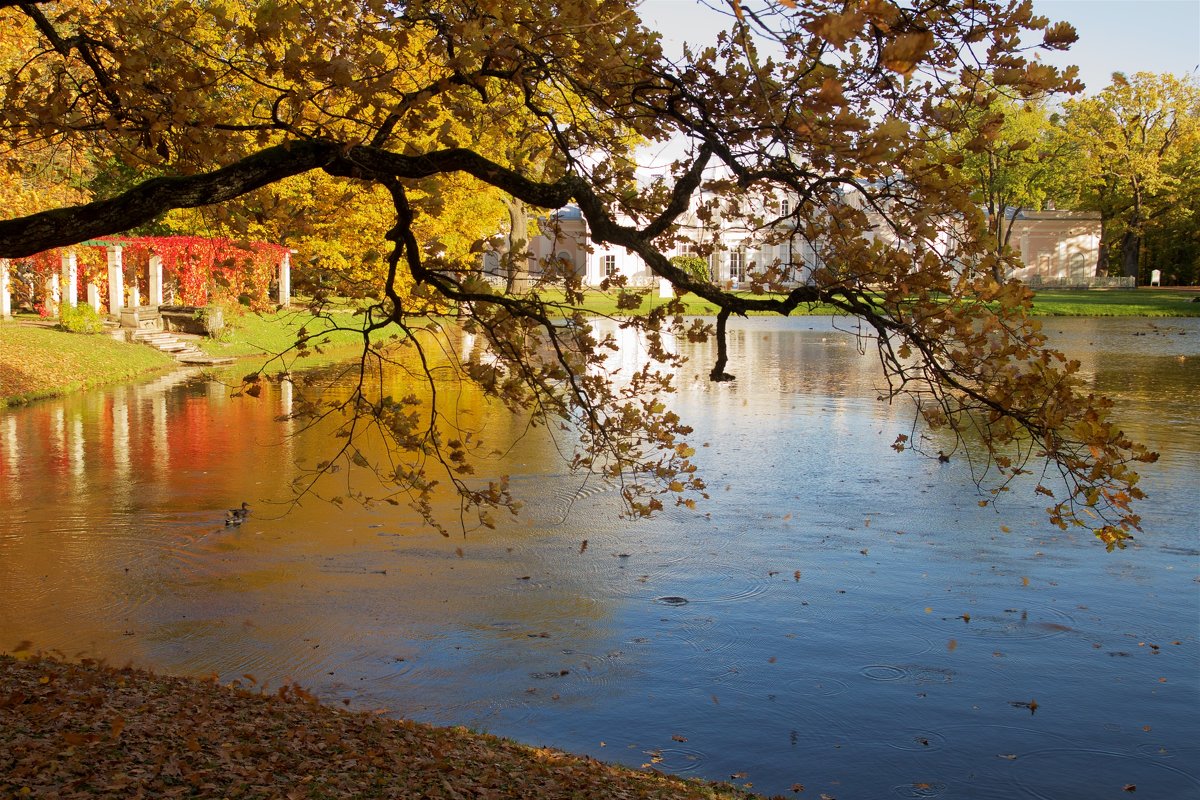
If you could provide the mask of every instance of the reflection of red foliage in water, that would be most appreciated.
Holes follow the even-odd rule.
[[[76,470],[84,470],[79,477],[125,474],[132,483],[143,484],[168,471],[211,476],[204,481],[219,482],[221,475],[236,476],[242,471],[232,465],[255,465],[270,454],[262,445],[280,432],[273,424],[272,393],[264,392],[263,398],[216,398],[214,392],[228,393],[228,388],[209,385],[197,391],[166,390],[166,402],[160,406],[153,396],[132,388],[115,387],[79,401],[57,400],[20,411],[21,431],[16,438],[17,446],[0,450],[0,478],[12,467],[16,475],[24,474],[23,464],[50,480],[48,499],[72,489]],[[0,480],[0,508],[22,492],[10,493],[4,482]],[[230,433],[234,431],[258,431],[266,419],[271,424],[261,437]]]
[[[255,430],[255,418],[261,415],[256,406],[262,401],[245,397],[232,399],[216,407],[207,395],[184,397],[180,405],[172,409],[167,433],[169,451],[173,460],[186,465],[189,470],[217,470],[234,458],[251,456],[250,452],[256,445],[252,438],[239,435],[231,436],[230,431]]]

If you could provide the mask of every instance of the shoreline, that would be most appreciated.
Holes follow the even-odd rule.
[[[327,706],[302,689],[288,684],[271,693],[259,687],[169,676],[133,668],[114,668],[86,660],[77,664],[40,657],[21,658],[0,654],[0,797],[105,798],[184,796],[199,798],[538,798],[544,800],[611,797],[656,800],[756,800],[761,797],[741,788],[611,764],[549,748],[531,746],[461,728],[446,728]]]
[[[177,361],[148,347],[131,347],[104,337],[68,333],[41,319],[30,317],[0,322],[0,409],[137,378],[176,368]],[[1047,290],[1036,294],[1032,317],[1042,320],[1060,317],[1135,317],[1147,320],[1200,317],[1200,287],[1144,287],[1133,290],[1097,290],[1089,291]],[[293,342],[300,311],[291,310],[269,315],[246,315],[226,340],[205,342],[201,347],[210,354],[231,356],[239,360],[269,357],[269,353],[283,351]],[[361,348],[361,336],[341,331],[323,346],[325,362],[343,348],[351,355]],[[599,295],[584,303],[584,312],[616,314],[615,300]],[[693,297],[692,311],[705,312],[704,304]],[[38,365],[41,374],[33,374],[31,365]],[[819,310],[806,315],[823,315]],[[17,332],[37,330],[35,334]]]

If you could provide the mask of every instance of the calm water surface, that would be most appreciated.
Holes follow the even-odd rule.
[[[875,362],[826,320],[751,319],[731,333],[732,385],[703,380],[711,354],[702,346],[681,374],[675,404],[696,429],[694,440],[715,499],[694,511],[672,509],[650,523],[621,523],[612,487],[565,473],[553,442],[535,435],[512,442],[521,426],[465,391],[456,399],[458,421],[507,452],[486,470],[508,474],[529,505],[520,519],[495,531],[445,537],[419,527],[404,509],[284,503],[297,466],[327,455],[332,440],[277,421],[300,389],[274,387],[258,399],[230,399],[223,385],[187,372],[0,413],[0,651],[30,639],[36,647],[185,674],[299,682],[329,701],[445,724],[460,724],[637,766],[742,783],[779,794],[800,783],[811,797],[1118,798],[1200,798],[1200,535],[1195,502],[1200,482],[1200,320],[1047,320],[1046,326],[1100,390],[1116,397],[1128,431],[1164,454],[1145,474],[1144,532],[1134,547],[1110,555],[1088,534],[1054,530],[1028,491],[1018,491],[997,510],[981,509],[963,457],[943,466],[888,447],[911,423],[911,410],[877,402]],[[241,528],[224,529],[223,511],[246,499],[256,514]]]

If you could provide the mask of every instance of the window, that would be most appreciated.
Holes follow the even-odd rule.
[[[737,249],[729,252],[729,275],[731,280],[740,282],[745,280],[745,254],[743,249]]]
[[[605,255],[601,257],[602,272],[604,277],[609,277],[617,274],[616,259],[615,255]]]
[[[781,201],[780,206],[780,216],[787,216],[790,212],[790,202],[786,198]]]

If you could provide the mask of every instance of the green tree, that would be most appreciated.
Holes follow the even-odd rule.
[[[1200,168],[1196,156],[1200,125],[1200,87],[1195,78],[1137,72],[1131,79],[1117,72],[1111,85],[1093,97],[1066,102],[1064,136],[1075,155],[1073,159],[1080,206],[1102,214],[1102,243],[1098,271],[1145,279],[1140,263],[1143,241],[1148,232],[1160,227],[1194,196],[1197,172]],[[1116,264],[1110,264],[1115,250]]]
[[[1003,93],[1028,98],[1074,84],[1074,75],[1025,58],[1020,42],[1040,33],[1043,47],[1062,49],[1075,38],[1070,26],[1035,16],[1028,0],[819,0],[730,6],[725,33],[675,62],[663,57],[657,33],[642,26],[632,0],[562,0],[549,15],[544,4],[507,1],[213,0],[204,3],[77,0],[0,2],[4,22],[36,33],[41,44],[7,72],[0,137],[9,142],[58,137],[170,175],[146,180],[114,198],[0,221],[0,256],[19,256],[144,224],[170,209],[223,205],[255,190],[316,169],[386,193],[391,224],[379,295],[356,319],[366,332],[395,326],[409,348],[446,347],[426,317],[457,304],[463,324],[491,350],[491,362],[468,361],[463,372],[533,424],[567,425],[577,433],[572,465],[619,479],[629,514],[640,515],[707,495],[686,438],[691,430],[662,401],[674,371],[649,367],[616,384],[604,364],[614,342],[595,338],[577,311],[583,295],[574,283],[550,301],[537,285],[521,297],[496,293],[479,279],[476,262],[431,248],[421,217],[440,213],[413,201],[424,180],[460,174],[542,210],[577,203],[593,240],[635,253],[659,276],[719,309],[715,323],[685,319],[679,301],[625,322],[643,331],[651,357],[670,367],[678,364],[664,336],[717,337],[713,380],[731,380],[724,328],[731,314],[789,313],[803,304],[825,303],[872,329],[892,396],[911,397],[924,424],[977,440],[1001,485],[1044,457],[1065,477],[1065,496],[1043,484],[1054,523],[1090,527],[1108,547],[1119,546],[1139,521],[1130,504],[1141,495],[1132,466],[1155,457],[1120,433],[1107,402],[1090,394],[1075,365],[1047,347],[1023,287],[995,280],[996,250],[969,233],[984,227],[970,187],[945,159],[939,143],[969,124],[964,116],[983,74]],[[506,481],[470,477],[478,442],[455,430],[453,409],[359,391],[349,400],[308,406],[311,413],[348,415],[333,458],[361,462],[355,438],[377,432],[392,442],[398,457],[377,469],[384,487],[364,501],[405,493],[432,522],[431,488],[448,480],[487,526],[494,508],[517,508]],[[755,224],[741,202],[748,193],[793,198],[783,224],[817,247],[825,266],[800,287],[766,273],[761,294],[739,295],[670,262],[680,220],[702,188],[710,203]],[[505,164],[499,144],[471,137],[503,118],[511,122],[499,132],[538,130],[554,148],[545,162]],[[638,184],[635,143],[686,142],[688,156],[650,185]],[[388,360],[387,352],[368,346],[359,367],[365,372]],[[617,280],[612,283],[623,309],[639,300]],[[920,447],[900,433],[896,449]],[[580,324],[555,325],[562,312]]]
[[[1055,129],[1043,98],[1015,98],[999,94],[983,84],[967,115],[967,126],[952,136],[949,156],[960,161],[963,174],[974,188],[974,195],[986,212],[989,234],[993,239],[998,257],[995,278],[1002,279],[1005,254],[1009,253],[1012,229],[1018,215],[1025,210],[1041,210],[1056,189],[1056,166],[1066,148],[1060,138],[1054,135]]]

